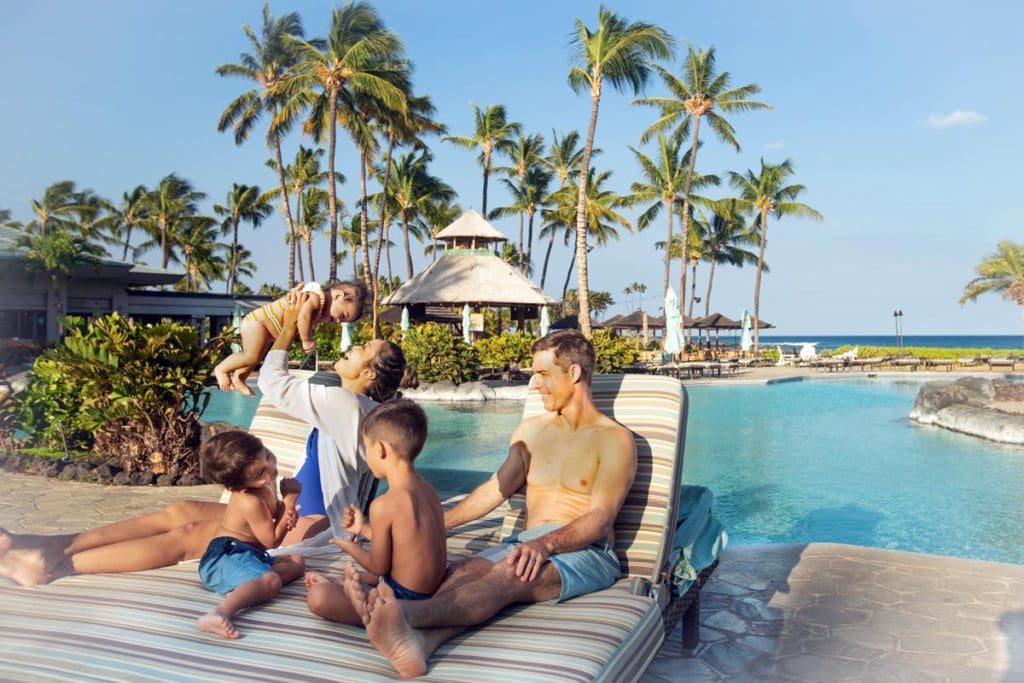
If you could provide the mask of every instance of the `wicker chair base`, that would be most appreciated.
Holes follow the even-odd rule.
[[[700,593],[703,586],[718,566],[718,559],[714,563],[703,569],[688,590],[681,596],[671,598],[663,612],[663,620],[666,638],[670,637],[678,623],[683,619],[682,640],[681,644],[683,652],[687,654],[693,654],[699,644],[699,625]]]

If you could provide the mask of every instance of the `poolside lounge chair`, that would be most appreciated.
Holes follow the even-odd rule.
[[[952,371],[954,364],[954,360],[950,358],[932,358],[925,360],[925,366],[928,368],[944,368],[948,371]]]
[[[1011,372],[1015,370],[1016,359],[1011,356],[999,356],[997,357],[993,357],[988,361],[990,370],[994,370],[997,368],[1008,368]]]
[[[301,581],[286,587],[277,600],[240,614],[236,622],[243,634],[242,640],[226,641],[195,631],[193,620],[218,600],[201,587],[194,562],[154,571],[129,574],[70,577],[29,591],[0,580],[0,642],[4,642],[3,678],[19,680],[252,680],[256,681],[389,680],[396,675],[388,662],[370,646],[362,629],[322,621],[308,614]],[[666,620],[676,619],[699,595],[700,585],[717,563],[702,567],[692,561],[696,554],[674,553],[688,398],[679,381],[668,378],[641,376],[600,376],[593,379],[596,404],[635,432],[639,459],[638,475],[617,522],[617,548],[628,576],[609,589],[560,604],[510,607],[486,625],[469,631],[443,645],[431,659],[424,680],[633,681],[639,679],[665,639]],[[305,427],[262,403],[251,428],[274,449],[282,463],[300,459]],[[448,537],[450,558],[464,557],[498,541],[502,527],[514,525],[519,515],[513,506],[509,520],[504,507]],[[310,568],[339,573],[346,557],[336,551],[306,558]],[[682,596],[672,595],[669,577],[684,575],[689,563],[696,577]],[[535,391],[526,403],[526,415],[543,410]],[[677,531],[683,533],[706,512],[689,516]],[[712,527],[707,547],[719,548],[721,536]]]

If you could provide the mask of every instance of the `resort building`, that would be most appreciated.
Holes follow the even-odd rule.
[[[269,301],[270,297],[160,291],[152,288],[172,285],[184,277],[183,273],[115,260],[101,260],[94,263],[84,262],[76,264],[68,275],[56,275],[56,289],[51,274],[29,268],[24,248],[16,246],[16,239],[24,233],[0,225],[0,341],[13,338],[44,342],[56,341],[59,335],[58,315],[99,316],[115,312],[142,322],[154,322],[167,318],[196,325],[202,331],[219,331],[223,326],[230,325],[235,317]]]

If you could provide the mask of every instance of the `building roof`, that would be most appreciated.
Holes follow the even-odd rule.
[[[184,273],[165,269],[111,259],[100,259],[94,263],[84,260],[74,268],[73,276],[94,279],[108,279],[122,282],[134,286],[172,284],[184,277]],[[23,260],[28,252],[25,247],[15,245],[18,238],[26,234],[20,230],[0,225],[0,259],[11,261]]]
[[[477,250],[449,250],[381,302],[386,305],[423,304],[464,304],[505,306],[520,305],[543,305],[554,304],[555,300],[515,268],[488,252]]]
[[[507,241],[507,237],[491,225],[480,213],[473,209],[469,209],[451,224],[439,232],[436,237],[439,241],[453,240],[457,238],[475,238],[480,242]]]

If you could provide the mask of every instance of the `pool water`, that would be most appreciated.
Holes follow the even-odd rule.
[[[684,467],[684,482],[708,486],[715,494],[715,512],[729,531],[731,543],[837,542],[1024,564],[1024,448],[1004,447],[940,429],[912,424],[907,418],[920,384],[912,382],[842,380],[780,383],[768,386],[718,385],[689,387],[691,403]],[[419,467],[451,475],[434,484],[445,490],[467,490],[484,475],[494,471],[504,458],[509,437],[521,414],[520,403],[475,406],[424,405],[430,420],[430,437],[418,462]],[[204,419],[249,424],[257,400],[215,392]]]

